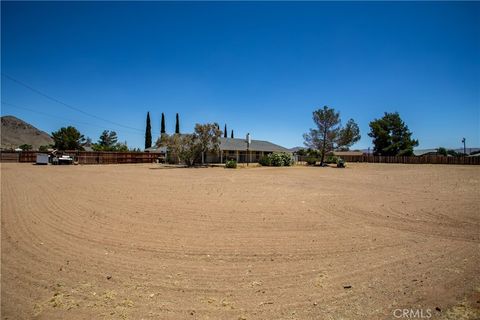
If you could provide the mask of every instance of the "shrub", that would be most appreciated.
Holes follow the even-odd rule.
[[[331,164],[336,164],[338,162],[339,158],[338,156],[330,155],[329,156],[328,155],[324,161],[324,163]]]
[[[283,166],[283,157],[278,153],[272,153],[270,154],[269,154],[271,165],[272,166]]]
[[[259,161],[259,164],[263,166],[270,166],[271,164],[270,157],[267,155],[263,156]]]
[[[315,165],[317,161],[317,159],[316,158],[308,157],[310,158],[306,158],[305,160],[308,166],[309,165]]]
[[[237,168],[237,164],[236,160],[232,159],[228,160],[227,160],[225,164],[225,168]]]
[[[283,159],[283,165],[285,166],[289,166],[293,165],[294,161],[292,154],[288,153],[281,153],[281,155]]]
[[[275,152],[270,154],[269,154],[261,158],[259,162],[262,166],[289,166],[293,164],[293,158],[291,154],[287,153],[279,153]]]

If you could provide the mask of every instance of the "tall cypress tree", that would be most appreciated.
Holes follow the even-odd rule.
[[[166,133],[165,126],[165,121],[164,114],[162,111],[161,124],[161,129],[160,133],[162,134]]]
[[[179,115],[177,112],[176,117],[176,122],[175,129],[175,133],[178,134],[180,133],[179,119]]]
[[[231,133],[231,138],[234,138],[234,133],[232,128]]]
[[[150,121],[150,116],[148,111],[147,113],[146,123],[145,140],[145,149],[150,148],[152,144],[151,126]]]
[[[227,127],[225,123],[224,132],[224,138],[227,138]]]

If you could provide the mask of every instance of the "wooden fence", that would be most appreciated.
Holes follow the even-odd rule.
[[[347,155],[340,157],[347,162],[385,163],[422,164],[446,164],[469,165],[480,165],[480,157],[465,157],[427,156],[397,156]],[[117,164],[140,163],[150,163],[155,162],[158,158],[160,154],[141,152],[98,152],[76,151],[65,151],[64,154],[72,156],[80,164]],[[28,162],[32,163],[36,162],[36,155],[43,152],[32,151],[14,152],[0,152],[0,162]],[[308,156],[298,156],[298,162],[305,162]]]
[[[414,164],[446,164],[469,165],[480,165],[480,157],[453,157],[432,155],[426,156],[384,156],[362,155],[346,155],[340,157],[347,162],[355,162],[378,163],[391,163]],[[306,156],[298,156],[298,161],[302,162],[311,157]]]
[[[157,160],[159,154],[142,152],[98,152],[76,151],[66,151],[62,154],[71,156],[80,164],[117,164],[140,163],[151,163]],[[31,151],[24,151],[20,152],[0,152],[0,162],[15,162],[32,163],[36,162],[36,155],[43,152]]]

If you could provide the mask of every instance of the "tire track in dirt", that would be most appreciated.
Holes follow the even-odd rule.
[[[394,308],[416,306],[446,308],[457,303],[480,285],[475,266],[480,265],[478,230],[480,223],[477,213],[479,180],[467,178],[478,175],[478,169],[452,166],[353,165],[345,170],[322,168],[191,169],[151,170],[151,165],[47,167],[14,164],[2,166],[2,314],[17,319],[91,319],[190,318],[302,319],[357,318],[387,319]]]

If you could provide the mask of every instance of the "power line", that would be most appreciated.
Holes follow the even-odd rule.
[[[68,108],[76,111],[99,120],[104,121],[117,126],[141,132],[143,132],[143,130],[118,123],[95,115],[82,110],[82,109],[76,107],[66,103],[43,92],[25,83],[6,74],[2,72],[1,75],[6,78],[44,97]]]
[[[99,125],[94,124],[86,122],[79,121],[77,120],[73,120],[61,117],[47,113],[36,110],[10,103],[7,102],[2,100],[2,102],[1,100],[2,105],[9,106],[15,108],[21,109],[34,113],[54,118],[63,120],[73,124],[79,124],[105,129],[105,128]],[[135,132],[136,133],[132,133],[140,136],[144,136],[139,133]]]

